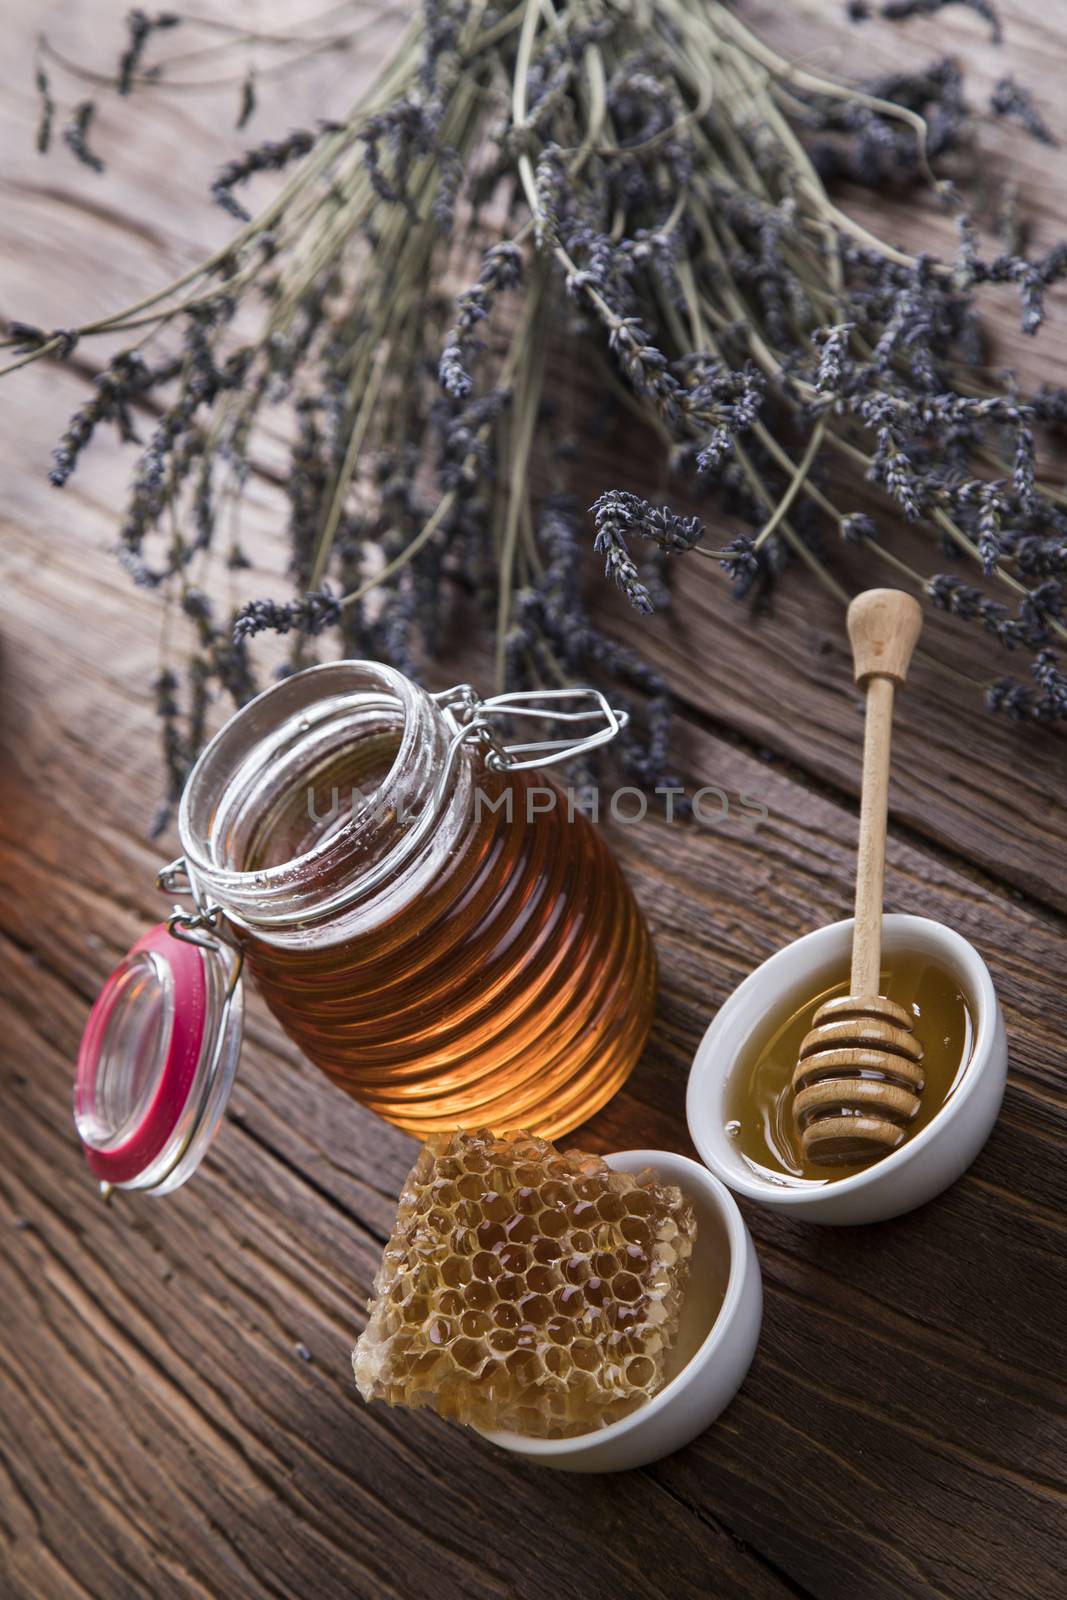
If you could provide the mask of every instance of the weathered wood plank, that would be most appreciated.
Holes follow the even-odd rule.
[[[1064,923],[994,890],[969,862],[1056,905],[1063,901],[1060,750],[997,727],[920,671],[905,702],[888,903],[951,921],[987,956],[1007,1009],[1013,1068],[1002,1122],[974,1168],[947,1196],[900,1223],[854,1232],[809,1229],[748,1207],[768,1287],[766,1332],[750,1379],[724,1420],[686,1452],[638,1475],[577,1483],[507,1459],[431,1418],[361,1406],[346,1360],[413,1143],[346,1101],[292,1051],[256,1004],[232,1109],[197,1182],[164,1203],[124,1198],[104,1211],[90,1187],[69,1121],[70,1067],[86,1006],[111,963],[161,905],[150,880],[167,847],[142,837],[161,781],[148,693],[159,622],[154,600],[129,588],[107,551],[126,464],[109,443],[62,497],[40,481],[49,443],[79,390],[71,372],[27,373],[0,440],[6,488],[0,671],[0,1588],[20,1596],[251,1595],[682,1597],[1019,1600],[1056,1592],[1065,1559],[1064,1216]],[[642,630],[644,647],[678,682],[705,724],[684,727],[678,755],[687,779],[757,796],[769,819],[703,831],[651,821],[613,834],[651,919],[663,967],[663,995],[649,1051],[627,1088],[582,1134],[593,1148],[686,1147],[683,1076],[705,1023],[742,975],[787,939],[849,910],[855,719],[836,614],[799,584],[755,627],[712,580],[691,576],[670,626]],[[111,274],[132,296],[204,239],[166,221],[195,214],[203,177],[222,155],[186,106],[145,115],[146,141],[122,152],[114,227],[67,196],[12,194],[4,279],[61,319],[75,289],[111,302]],[[1064,33],[1013,0],[1012,61],[1028,76]],[[265,574],[277,561],[278,495],[261,482],[249,518]],[[190,152],[164,207],[152,180],[178,137]],[[839,37],[836,6],[820,5],[801,48]],[[987,58],[975,20],[946,13],[944,32]],[[1033,162],[1032,180],[1051,218],[1066,213],[1053,176]],[[7,108],[22,135],[32,113],[23,77]],[[983,667],[967,636],[941,645],[968,671]],[[761,7],[769,32],[799,34],[788,8]],[[924,774],[916,713],[923,705],[936,755]],[[942,776],[962,744],[961,791],[945,801]],[[860,37],[866,50],[903,51],[881,27]],[[606,446],[591,466],[614,477],[618,460]],[[88,12],[73,2],[65,13],[88,32]]]

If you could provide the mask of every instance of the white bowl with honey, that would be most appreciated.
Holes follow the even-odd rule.
[[[687,1117],[694,1144],[709,1167],[730,1189],[760,1203],[821,1223],[848,1224],[883,1221],[925,1203],[953,1183],[972,1162],[990,1134],[1003,1098],[1007,1067],[1005,1026],[988,968],[974,947],[957,932],[933,920],[907,915],[884,916],[882,989],[915,1017],[915,1031],[923,1040],[925,1085],[918,1114],[902,1131],[898,1146],[874,1159],[827,1166],[807,1162],[800,1148],[793,1116],[791,1082],[800,1046],[820,1005],[847,990],[854,921],[847,919],[804,936],[767,960],[734,991],[713,1019],[696,1053],[688,1084]]]

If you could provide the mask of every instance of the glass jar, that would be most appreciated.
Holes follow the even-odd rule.
[[[507,696],[480,703],[469,686],[432,696],[393,669],[375,663],[346,661],[314,667],[285,679],[238,712],[207,747],[190,775],[178,814],[183,858],[165,880],[173,889],[185,878],[195,909],[171,918],[171,933],[199,943],[202,962],[225,964],[213,988],[228,1015],[208,1016],[201,1047],[199,1096],[220,1115],[208,1057],[229,1063],[238,960],[285,1031],[335,1083],[394,1124],[420,1136],[460,1126],[525,1127],[550,1137],[568,1132],[604,1104],[627,1077],[644,1045],[654,1004],[655,964],[649,937],[634,898],[604,840],[566,793],[532,763],[610,738],[619,721],[599,695],[594,709],[577,697]],[[79,1076],[79,1126],[95,1170],[102,1173],[100,1146],[127,1143],[155,1061],[165,1058],[168,991],[156,996],[143,959],[139,1021],[97,1020],[95,1053]],[[554,739],[505,747],[496,730],[503,716],[554,716],[583,734],[594,719],[597,731],[578,742]],[[101,1116],[96,1084],[107,1077],[100,1038],[113,1036],[111,1078],[130,1077],[126,1098],[113,1090],[109,1116]],[[135,1072],[122,1066],[122,1049],[142,1063]]]

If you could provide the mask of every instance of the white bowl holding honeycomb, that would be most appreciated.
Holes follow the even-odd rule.
[[[580,1472],[609,1472],[637,1467],[658,1460],[690,1442],[714,1421],[734,1397],[752,1363],[762,1319],[762,1291],[759,1267],[750,1236],[731,1194],[705,1167],[683,1156],[654,1149],[611,1154],[604,1159],[611,1170],[636,1176],[650,1169],[662,1185],[677,1185],[696,1214],[697,1226],[678,1330],[666,1356],[664,1387],[626,1416],[590,1432],[564,1438],[543,1438],[501,1430],[477,1429],[490,1442],[547,1467]]]

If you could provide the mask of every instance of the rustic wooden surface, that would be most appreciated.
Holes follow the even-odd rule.
[[[128,459],[106,442],[60,496],[44,482],[49,449],[84,387],[77,369],[37,366],[3,388],[0,698],[0,1594],[43,1600],[161,1596],[477,1597],[764,1600],[1045,1600],[1063,1592],[1067,1181],[1064,1177],[1067,875],[1064,739],[991,721],[969,689],[920,663],[900,703],[886,903],[954,924],[987,956],[1008,1015],[1012,1072],[1001,1123],[973,1169],[945,1197],[891,1226],[822,1232],[747,1206],[767,1285],[765,1331],[751,1376],[723,1419],[689,1449],[640,1473],[580,1480],[529,1468],[429,1417],[362,1406],[347,1361],[413,1143],[344,1100],[296,1056],[255,1004],[232,1109],[196,1182],[164,1202],[126,1197],[104,1210],[88,1181],[70,1122],[71,1064],[89,1000],[118,955],[161,909],[150,883],[166,847],[144,839],[161,778],[147,684],[158,645],[158,612],[125,581],[108,550]],[[652,821],[614,835],[655,931],[665,981],[648,1054],[624,1092],[582,1134],[592,1148],[689,1147],[683,1116],[684,1075],[703,1027],[740,977],[785,941],[849,910],[859,719],[838,608],[794,575],[769,616],[753,620],[706,570],[690,571],[671,624],[641,624],[641,642],[679,686],[686,778],[759,797],[769,818],[700,831]],[[150,100],[104,117],[98,142],[112,169],[103,180],[32,153],[31,37],[42,24],[84,58],[107,60],[122,6],[11,2],[1,67],[4,216],[0,237],[1,310],[51,326],[125,301],[191,262],[227,228],[203,197],[213,166],[242,147],[229,101]],[[935,21],[847,30],[837,0],[749,0],[766,37],[853,76],[950,50],[967,60],[977,101],[1008,66],[1037,89],[1060,136],[1067,19],[1035,0],[1004,3],[1007,43],[998,54],[974,14],[953,8]],[[990,174],[1008,148],[1045,236],[1067,229],[1063,156],[986,129]],[[383,47],[373,34],[355,61],[319,61],[287,89],[283,122],[339,106]],[[1024,350],[1003,309],[1004,357],[1056,379],[1067,351],[1067,297],[1059,293],[1048,335]],[[931,632],[937,655],[979,680],[1000,669],[964,626],[943,621]],[[254,484],[252,517],[269,552],[279,497],[267,479]],[[590,461],[605,487],[620,471],[607,438]]]

